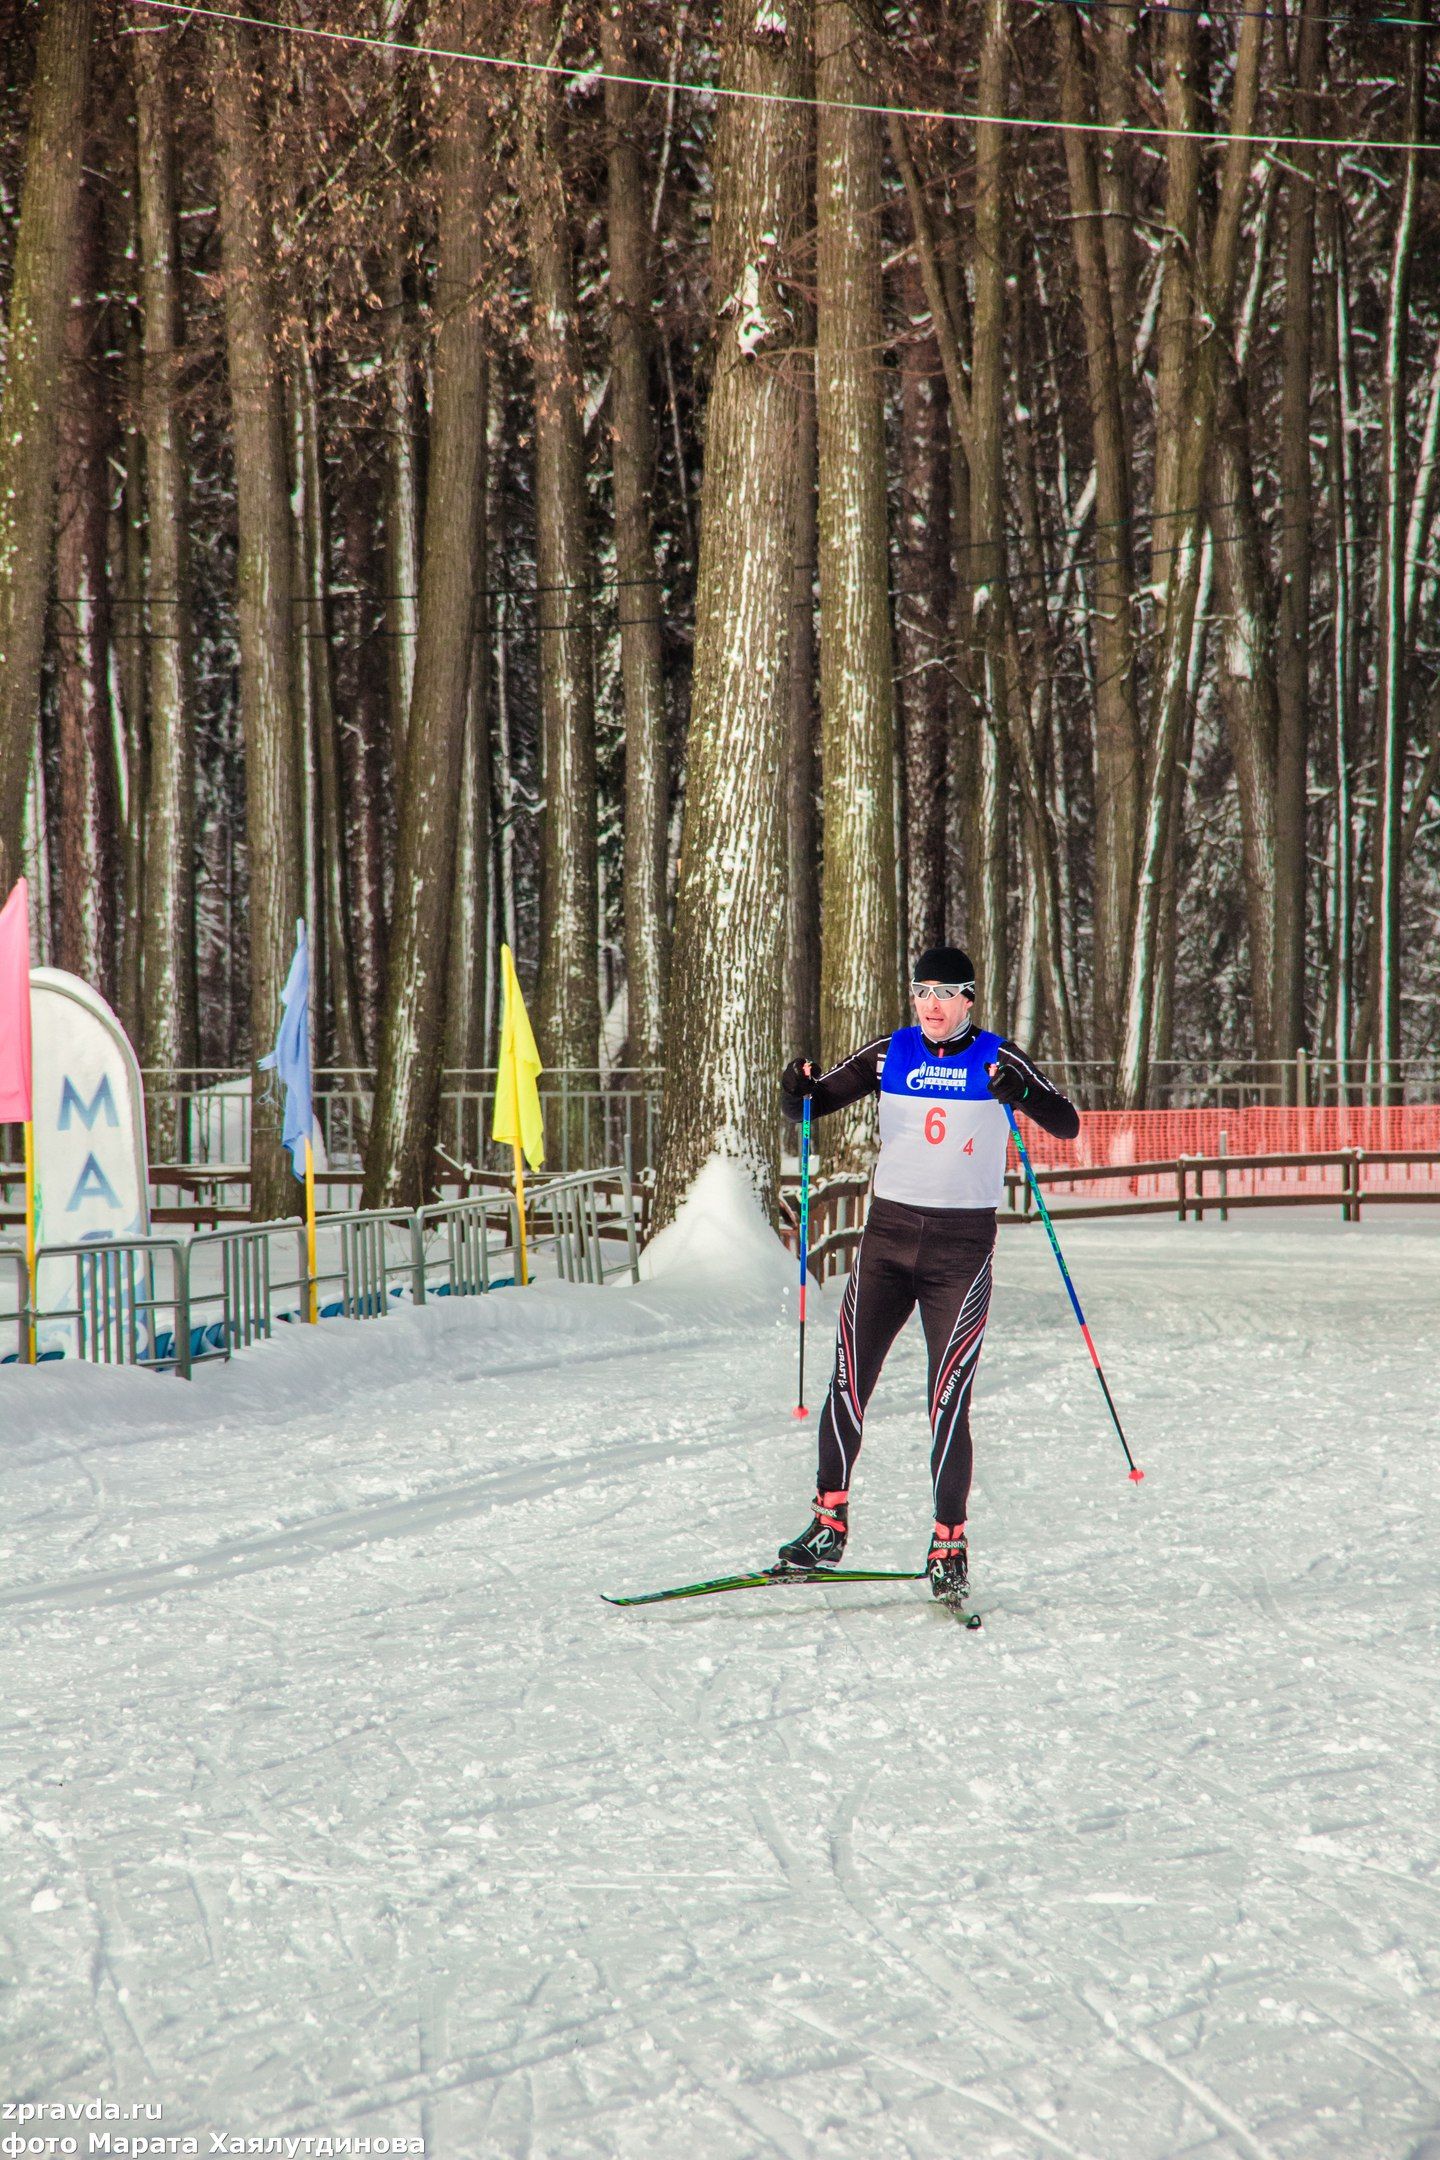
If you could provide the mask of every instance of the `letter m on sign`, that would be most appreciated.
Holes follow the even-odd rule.
[[[69,1076],[64,1079],[58,1119],[58,1130],[71,1130],[72,1116],[78,1116],[87,1130],[93,1130],[102,1111],[108,1126],[118,1127],[120,1122],[108,1075],[103,1077],[88,1104],[84,1101]]]

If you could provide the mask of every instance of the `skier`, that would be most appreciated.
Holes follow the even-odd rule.
[[[974,967],[963,950],[943,946],[921,954],[909,988],[918,1024],[878,1038],[821,1075],[802,1057],[787,1065],[781,1081],[782,1111],[798,1123],[808,1096],[814,1115],[825,1116],[877,1092],[880,1097],[880,1146],[869,1213],[842,1302],[834,1372],[819,1422],[817,1490],[810,1529],[779,1549],[780,1564],[808,1570],[837,1566],[847,1543],[850,1482],[861,1443],[865,1410],[890,1347],[918,1302],[928,1346],[934,1528],[925,1565],[935,1597],[959,1604],[969,1583],[966,1514],[972,1470],[970,1399],[986,1324],[1009,1126],[1004,1105],[1020,1109],[1051,1136],[1069,1140],[1080,1131],[1077,1111],[1015,1043],[973,1026]]]

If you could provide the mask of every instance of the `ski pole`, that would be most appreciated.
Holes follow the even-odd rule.
[[[1132,1482],[1141,1482],[1146,1474],[1136,1466],[1068,1269],[1061,1250],[1046,1203],[1011,1106],[1004,1106],[1015,1144],[1033,1192],[1072,1306],[1129,1467],[1129,1476]]]
[[[808,1254],[811,1100],[807,1095],[803,1103],[801,1131],[801,1186],[799,1228],[799,1372],[797,1406],[792,1414],[796,1419],[808,1416],[804,1392],[804,1366]]]

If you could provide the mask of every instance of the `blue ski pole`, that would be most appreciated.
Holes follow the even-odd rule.
[[[807,1095],[803,1103],[801,1130],[801,1185],[799,1231],[799,1374],[797,1406],[792,1414],[796,1418],[808,1417],[804,1389],[804,1363],[808,1256],[811,1101]]]
[[[1072,1306],[1129,1467],[1129,1477],[1134,1482],[1141,1482],[1145,1473],[1136,1466],[1111,1395],[1104,1372],[1057,1238],[1049,1212],[1012,1108],[1007,1103],[1005,1110],[1014,1141],[1033,1193]]]

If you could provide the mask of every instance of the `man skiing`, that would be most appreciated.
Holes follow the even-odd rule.
[[[879,1093],[880,1141],[871,1206],[842,1302],[834,1372],[819,1422],[817,1490],[810,1529],[778,1551],[780,1564],[809,1571],[838,1565],[847,1543],[850,1481],[861,1444],[865,1411],[892,1342],[918,1303],[928,1349],[934,1527],[925,1565],[935,1597],[959,1604],[969,1583],[966,1515],[972,1470],[970,1400],[988,1313],[998,1206],[1003,1196],[1009,1105],[1059,1139],[1073,1139],[1080,1129],[1077,1111],[1015,1043],[973,1026],[974,968],[963,950],[941,946],[919,956],[910,988],[917,1023],[874,1040],[822,1075],[803,1057],[788,1064],[781,1080],[782,1111],[798,1123],[808,1096],[814,1115],[824,1116]]]

